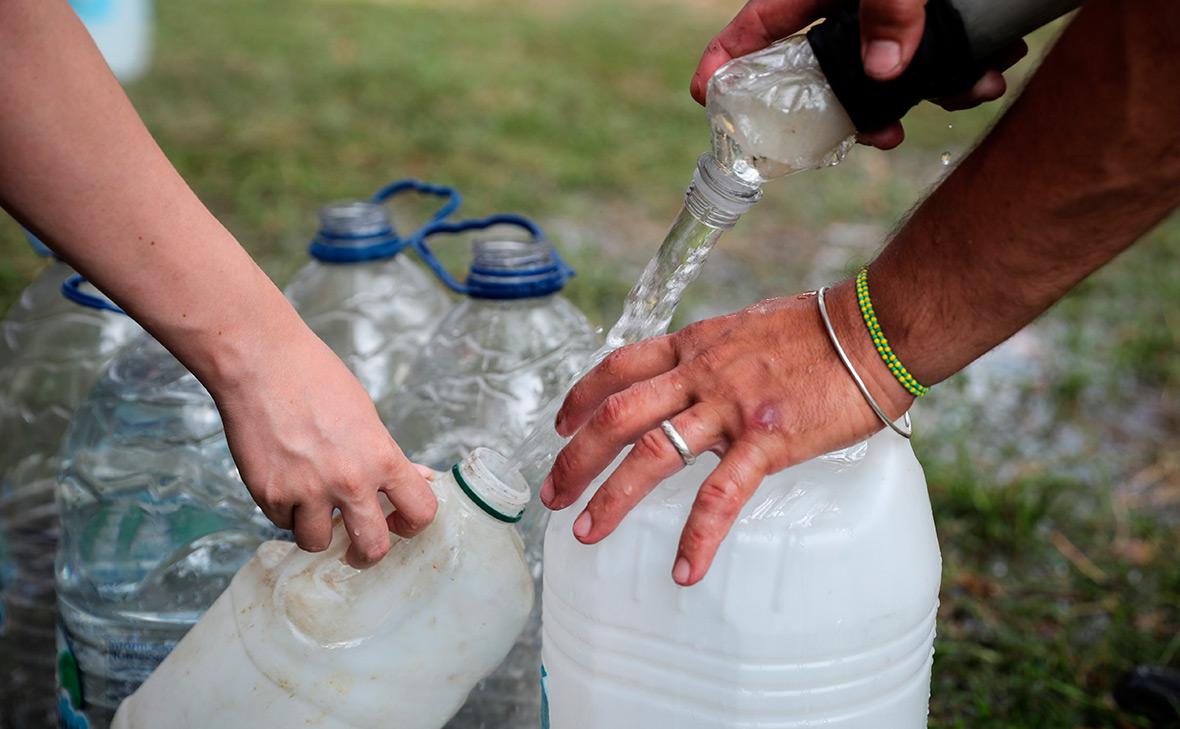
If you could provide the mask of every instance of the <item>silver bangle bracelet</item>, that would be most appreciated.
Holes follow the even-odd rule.
[[[902,416],[902,425],[898,425],[886,415],[868,389],[839,342],[826,307],[825,294],[827,287],[822,287],[816,292],[818,308],[826,331],[831,342],[844,366],[850,374],[856,385],[872,409],[882,422],[899,435],[907,439],[912,438],[912,425],[908,411]]]

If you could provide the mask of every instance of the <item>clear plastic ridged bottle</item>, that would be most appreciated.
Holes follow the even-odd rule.
[[[0,674],[6,678],[0,683],[0,727],[39,728],[53,724],[57,705],[54,686],[56,605],[53,558],[59,530],[54,497],[58,467],[58,447],[75,408],[111,357],[141,330],[136,323],[118,311],[94,289],[81,281],[67,264],[54,258],[37,279],[26,289],[0,325],[0,475],[0,534],[5,554],[0,559]]]
[[[61,618],[58,642],[59,709],[64,726],[106,727],[120,701],[142,683],[222,591],[263,540],[280,535],[253,503],[232,460],[215,403],[202,385],[160,344],[145,335],[119,353],[76,413],[62,446],[63,469],[57,496],[63,531],[58,550],[56,580]]]
[[[599,339],[584,315],[559,294],[570,274],[549,243],[538,237],[528,242],[494,235],[474,241],[470,271],[465,284],[454,284],[466,297],[452,308],[417,358],[400,394],[379,402],[379,412],[401,447],[411,458],[435,468],[447,468],[480,445],[508,453],[533,429],[546,404],[565,390],[599,345]],[[430,229],[429,238],[467,226],[471,223],[443,223]],[[500,227],[515,219],[511,216],[495,216]]]
[[[510,453],[540,421],[550,400],[561,395],[588,363],[601,342],[584,316],[558,293],[569,274],[548,244],[538,237],[529,242],[493,237],[477,241],[466,285],[455,284],[469,295],[451,311],[422,353],[401,393],[379,407],[394,437],[411,458],[438,468],[457,461],[480,445]],[[451,729],[532,729],[538,725],[540,710],[538,675],[540,657],[539,606],[535,606],[528,625],[503,664],[475,688],[459,714],[447,725]],[[441,224],[451,233],[465,224]]]
[[[312,260],[299,271],[284,292],[313,331],[348,365],[375,401],[385,397],[399,388],[415,356],[450,307],[448,296],[432,277],[400,251],[408,244],[396,235],[385,207],[372,202],[355,201],[329,204],[320,211],[320,231],[311,247]]]

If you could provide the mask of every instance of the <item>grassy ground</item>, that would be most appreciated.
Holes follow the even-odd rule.
[[[157,64],[130,92],[150,127],[194,188],[281,283],[301,264],[317,205],[331,199],[366,195],[391,178],[413,176],[455,184],[465,192],[467,215],[515,210],[537,217],[581,272],[567,293],[593,317],[606,324],[676,210],[696,157],[708,144],[704,117],[685,91],[699,51],[737,4],[677,3],[364,0],[203,0],[200,4],[168,0],[159,6]],[[1114,710],[1108,691],[1120,672],[1139,661],[1180,664],[1180,537],[1180,461],[1173,448],[1180,423],[1180,282],[1168,273],[1180,264],[1180,222],[1174,219],[1059,306],[1025,337],[946,386],[919,414],[919,453],[926,465],[944,552],[945,572],[931,724],[948,727],[1087,727],[1136,725]],[[958,159],[987,125],[995,109],[956,115],[922,107],[909,120],[910,141],[892,155],[861,149],[839,168],[781,181],[767,190],[766,200],[725,240],[683,308],[689,318],[707,315],[827,280],[869,255],[900,216],[942,172],[942,152]],[[0,221],[0,310],[6,306],[40,266],[10,221]],[[457,244],[447,254],[455,266],[463,253]]]

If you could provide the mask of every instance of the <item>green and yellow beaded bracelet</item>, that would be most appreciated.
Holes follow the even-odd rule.
[[[856,278],[856,293],[859,307],[876,349],[891,372],[904,388],[916,398],[921,397],[929,392],[929,387],[920,384],[907,370],[892,350],[879,324],[871,302],[867,278],[868,274],[867,268],[862,268]]]

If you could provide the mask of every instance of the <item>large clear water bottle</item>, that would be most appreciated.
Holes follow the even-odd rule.
[[[454,307],[420,355],[401,393],[378,406],[383,418],[403,449],[414,459],[440,469],[459,460],[479,445],[510,453],[538,423],[548,401],[562,394],[601,343],[587,319],[559,294],[571,273],[536,226],[520,216],[494,216],[481,220],[433,225],[419,244],[424,257],[465,299]],[[540,660],[539,607],[533,608],[530,623],[508,657],[494,673],[478,685],[448,728],[508,729],[538,726],[540,699],[537,674]],[[426,247],[434,237],[471,231],[487,231],[474,242],[472,263],[464,284],[450,278]],[[520,240],[503,234],[507,225],[527,233],[530,240]]]
[[[221,592],[262,541],[278,533],[251,500],[231,457],[215,402],[193,375],[154,339],[145,336],[125,348],[112,362],[76,413],[63,444],[63,467],[57,495],[63,530],[58,550],[56,578],[60,615],[58,668],[59,708],[64,726],[106,727],[117,705],[151,673]]]
[[[348,365],[375,401],[387,396],[399,387],[418,351],[450,307],[448,296],[430,275],[402,253],[413,236],[398,237],[384,203],[399,193],[415,191],[444,198],[443,206],[431,217],[431,222],[445,218],[459,206],[459,195],[450,188],[406,179],[386,187],[370,201],[341,202],[327,205],[320,212],[320,230],[309,249],[312,259],[296,275],[284,292],[313,331]]]
[[[497,215],[482,219],[431,225],[417,243],[424,258],[450,287],[465,297],[453,307],[415,360],[401,392],[377,402],[379,411],[402,449],[413,459],[436,468],[446,468],[480,445],[507,453],[531,431],[543,406],[562,392],[600,342],[587,318],[559,294],[572,273],[534,223],[519,215]],[[465,282],[457,282],[439,263],[428,246],[438,236],[459,234],[471,231],[483,234],[474,240],[472,260]]]
[[[57,450],[74,410],[106,364],[122,346],[142,330],[60,260],[55,259],[22,294],[0,326],[0,480],[0,536],[6,554],[0,558],[0,677],[0,727],[43,727],[52,723],[56,704],[54,686],[56,602],[53,583],[53,557],[59,529],[54,497],[58,467]]]

